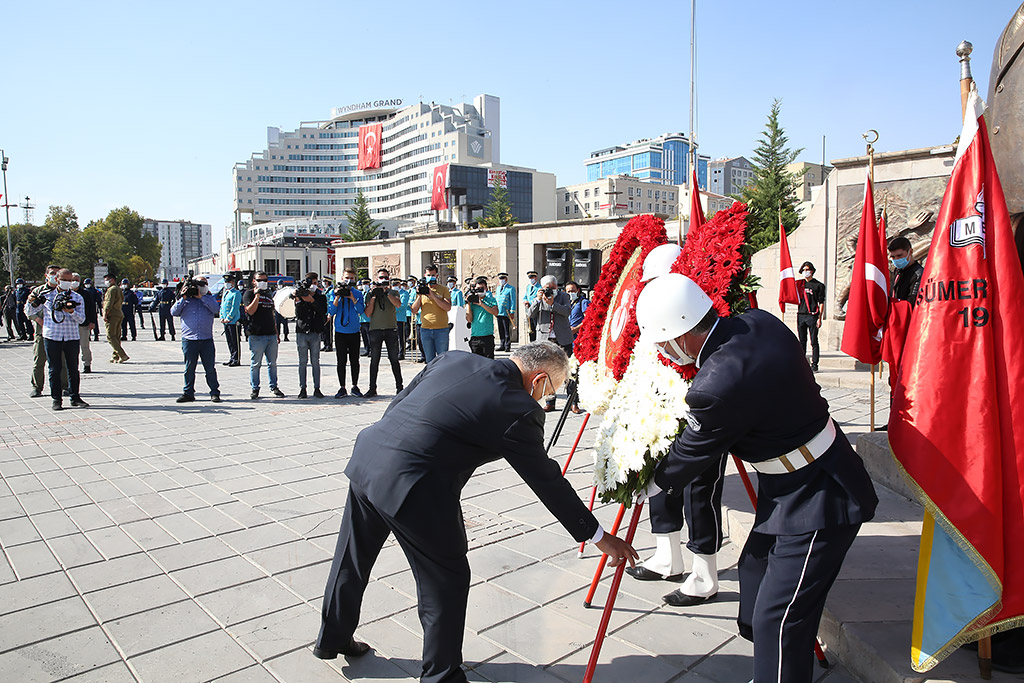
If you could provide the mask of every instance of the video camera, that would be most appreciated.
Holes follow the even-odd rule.
[[[199,286],[194,277],[194,271],[190,270],[185,279],[178,284],[176,288],[176,296],[180,298],[184,297],[187,298],[195,297],[199,295]]]
[[[311,288],[314,280],[310,278],[305,278],[297,284],[292,296],[295,299],[300,299],[311,295]]]
[[[474,289],[468,292],[466,296],[467,303],[472,304],[479,304],[481,299],[481,294]]]
[[[352,289],[350,285],[346,282],[340,282],[335,285],[334,290],[334,296],[342,298],[349,298],[352,293]]]
[[[422,278],[417,281],[417,293],[421,295],[429,295],[431,291],[428,283],[425,278]]]

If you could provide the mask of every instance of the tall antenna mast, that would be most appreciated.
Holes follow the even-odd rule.
[[[694,138],[695,88],[695,26],[696,0],[691,0],[691,24],[690,47],[690,86],[689,121],[689,133],[690,153],[693,172],[695,172],[697,160],[696,146]],[[692,177],[692,173],[687,176]],[[690,192],[694,191],[693,187]]]

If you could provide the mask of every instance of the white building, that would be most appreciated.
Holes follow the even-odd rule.
[[[247,241],[242,222],[254,224],[311,216],[338,232],[344,232],[358,191],[363,192],[374,220],[394,222],[392,228],[454,219],[431,210],[432,171],[445,163],[466,166],[499,165],[500,99],[493,95],[479,95],[471,102],[454,106],[419,102],[406,106],[401,99],[379,100],[334,109],[330,120],[303,122],[295,131],[285,132],[275,127],[268,128],[267,149],[234,166],[235,222],[231,244],[241,244]],[[358,169],[360,126],[380,123],[380,168]],[[532,206],[518,207],[521,222],[545,218],[532,215]]]
[[[709,190],[721,195],[727,195],[740,194],[746,186],[755,180],[755,172],[752,163],[744,157],[739,157],[718,159],[710,163],[710,173]]]
[[[666,185],[650,180],[642,180],[626,175],[601,178],[590,182],[556,188],[556,220],[587,218],[604,218],[646,213],[675,216],[679,213],[680,198],[686,196],[685,189],[675,185]],[[684,214],[689,210],[684,208]]]
[[[691,177],[689,162],[691,149],[689,139],[681,133],[667,133],[654,138],[637,140],[627,144],[614,146],[592,152],[589,159],[584,162],[587,172],[587,180],[592,181],[611,176],[627,175],[654,183],[669,185],[689,185]],[[707,171],[710,157],[698,154],[697,161],[697,184],[702,189],[707,189]]]
[[[165,279],[172,280],[186,276],[188,262],[210,253],[212,249],[212,226],[208,224],[196,224],[185,220],[167,221],[144,219],[143,230],[156,236],[158,241],[162,246],[161,260],[155,276],[158,280]]]

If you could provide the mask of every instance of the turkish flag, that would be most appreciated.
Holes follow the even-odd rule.
[[[358,136],[358,170],[381,168],[382,123],[374,123],[360,126]]]
[[[786,234],[784,226],[780,223],[780,270],[779,303],[781,311],[785,313],[785,303],[799,304],[799,293]]]
[[[1005,199],[991,152],[981,99],[972,91],[950,180],[944,195],[894,391],[888,434],[892,451],[917,488],[926,511],[919,562],[911,663],[917,671],[925,671],[965,642],[1020,624],[1024,613],[1024,339],[1023,279]]]
[[[229,270],[233,271],[237,269],[236,266],[236,257],[234,253],[229,253]]]
[[[444,164],[435,167],[433,172],[431,204],[430,208],[433,210],[442,210],[448,208],[447,195],[447,186],[448,164]]]
[[[692,172],[691,189],[690,195],[691,199],[689,226],[689,230],[693,230],[700,227],[706,222],[700,199],[699,188],[697,184],[697,177],[695,167]]]
[[[888,262],[879,239],[879,234],[875,219],[872,184],[869,176],[865,184],[865,193],[855,259],[852,274],[841,348],[843,352],[865,363],[873,365],[881,361],[881,345],[888,304]]]
[[[883,253],[887,252],[887,246],[888,242],[887,237],[887,212],[884,208],[879,221],[879,237],[881,246]]]

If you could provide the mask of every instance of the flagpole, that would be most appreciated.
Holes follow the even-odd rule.
[[[960,57],[961,71],[960,79],[961,111],[962,119],[966,117],[967,103],[970,92],[974,83],[970,65],[971,54],[973,50],[973,44],[965,40],[956,47],[956,55]],[[991,636],[985,636],[978,641],[978,661],[980,677],[984,680],[990,680],[992,669],[992,651]]]
[[[876,130],[871,129],[864,134],[862,136],[866,143],[866,149],[869,165],[868,164],[869,177],[873,192],[874,180],[874,150],[873,143],[877,142],[879,136]],[[876,369],[875,364],[871,364],[870,387],[870,405],[869,432],[875,432],[875,418],[876,408],[875,393],[876,389],[875,382],[875,373]]]

